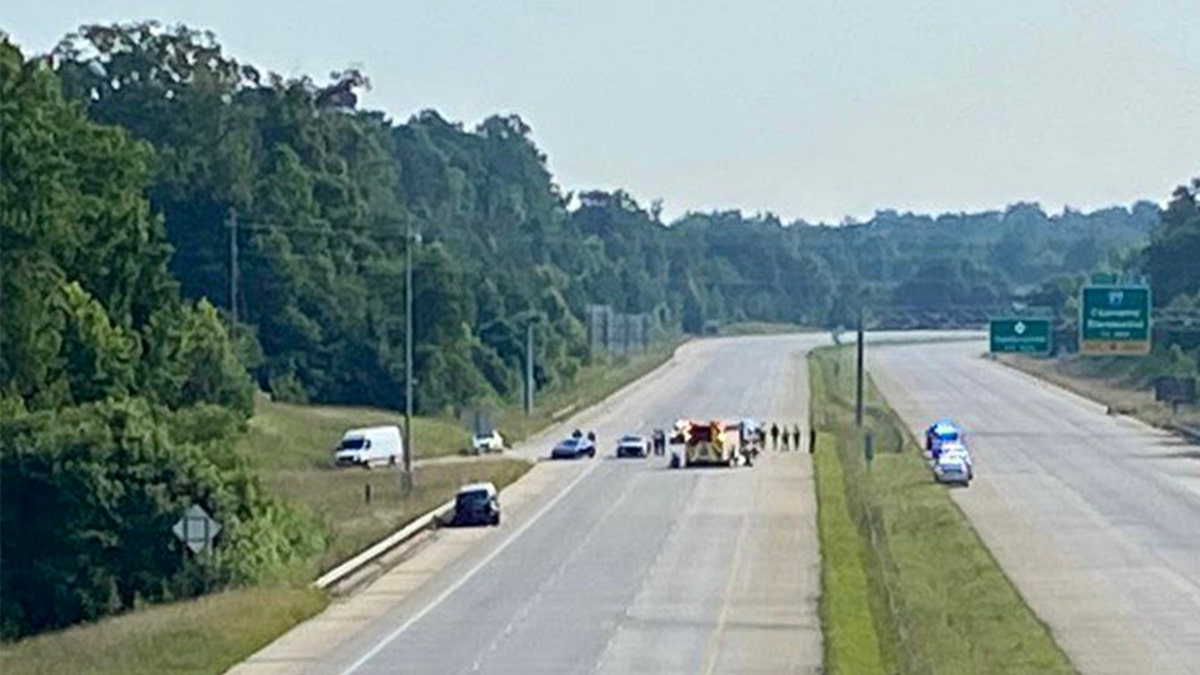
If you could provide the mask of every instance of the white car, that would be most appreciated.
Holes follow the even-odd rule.
[[[619,458],[634,457],[642,458],[649,457],[650,453],[650,442],[644,437],[636,435],[626,435],[619,440],[614,454]]]
[[[940,483],[968,486],[973,477],[973,468],[969,452],[963,447],[951,447],[943,446],[941,453],[933,465],[934,479]]]
[[[958,441],[944,443],[941,447],[940,454],[948,454],[952,456],[961,458],[965,461],[969,468],[973,468],[972,458],[969,450],[965,443]]]
[[[492,430],[491,432],[472,435],[472,450],[475,454],[479,454],[497,452],[502,452],[505,447],[505,441],[498,431]]]

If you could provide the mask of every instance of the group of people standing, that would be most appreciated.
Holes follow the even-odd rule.
[[[793,424],[790,430],[786,424],[781,425],[773,423],[769,429],[763,429],[765,436],[769,435],[773,449],[777,451],[782,450],[786,451],[790,449],[801,450],[801,430],[799,425]],[[650,449],[656,456],[665,454],[668,439],[665,431],[661,429],[656,429],[652,432]],[[766,438],[763,438],[763,443],[765,447]]]
[[[801,431],[799,425],[795,425],[789,430],[785,423],[782,427],[777,424],[773,423],[768,431],[772,442],[772,446],[774,450],[788,450],[792,448],[799,451],[801,448]]]

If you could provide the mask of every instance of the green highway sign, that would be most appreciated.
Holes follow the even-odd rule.
[[[990,352],[997,353],[1049,354],[1051,350],[1051,321],[1047,318],[1001,318],[991,320],[989,326],[989,334]]]
[[[1151,294],[1148,286],[1089,285],[1083,288],[1081,292],[1079,329],[1080,333],[1080,353],[1097,355],[1146,354],[1150,351],[1151,335]]]

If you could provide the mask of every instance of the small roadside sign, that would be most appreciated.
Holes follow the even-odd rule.
[[[1080,353],[1094,355],[1144,355],[1149,353],[1151,345],[1151,289],[1144,285],[1090,285],[1084,287],[1081,292],[1079,329],[1080,333]]]
[[[172,530],[176,537],[188,547],[195,555],[212,548],[214,539],[223,527],[210,516],[204,508],[197,504],[192,504],[180,520],[173,526]]]
[[[1156,401],[1177,404],[1194,404],[1197,399],[1196,379],[1187,377],[1176,377],[1164,376],[1156,379],[1154,384]]]
[[[1016,317],[992,319],[989,323],[989,344],[991,353],[1013,353],[1047,355],[1051,353],[1051,321],[1046,318],[1023,318]]]

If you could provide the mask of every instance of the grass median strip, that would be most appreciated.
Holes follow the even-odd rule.
[[[1070,673],[1075,671],[1046,628],[1026,605],[945,490],[933,482],[915,443],[901,422],[868,380],[864,429],[872,434],[876,452],[869,469],[864,457],[861,434],[853,425],[853,366],[851,349],[821,349],[809,356],[814,420],[821,433],[816,460],[819,518],[823,556],[822,620],[825,628],[827,670],[832,673],[888,672],[915,673]]]
[[[820,611],[824,627],[824,660],[827,672],[869,675],[895,672],[894,659],[886,658],[881,644],[884,637],[875,625],[863,542],[858,533],[846,502],[842,470],[831,443],[822,441],[823,445],[815,456],[819,535],[822,557],[822,591]]]

